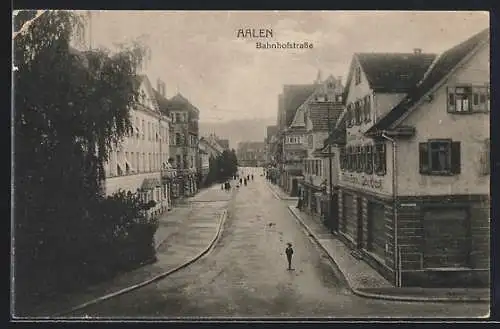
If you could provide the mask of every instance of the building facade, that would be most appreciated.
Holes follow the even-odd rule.
[[[171,162],[177,172],[174,193],[175,198],[191,196],[197,193],[200,173],[199,146],[198,147],[199,129],[198,123],[199,119],[199,110],[184,97],[178,93],[167,101],[168,113],[172,122],[170,134],[170,152]]]
[[[332,183],[330,186],[330,162],[328,159],[328,152],[329,148],[324,148],[324,143],[327,138],[330,131],[334,128],[344,109],[343,100],[343,87],[340,77],[329,76],[326,80],[322,82],[308,99],[299,108],[294,119],[294,125],[298,122],[302,122],[306,130],[304,137],[306,140],[306,153],[302,163],[304,179],[300,181],[300,188],[303,208],[302,209],[314,215],[318,215],[322,220],[326,221],[330,217],[329,210],[329,201],[334,197],[335,191],[334,187],[337,186],[338,171],[335,165],[336,161],[332,161]],[[334,147],[330,150],[332,158],[338,157],[338,148]]]
[[[341,150],[339,192],[339,233],[349,245],[361,251],[365,259],[390,281],[399,286],[414,286],[480,285],[489,279],[489,180],[485,164],[489,150],[489,31],[484,31],[440,55],[423,54],[418,49],[412,54],[357,54],[353,56],[348,82],[346,118],[346,146]],[[388,77],[378,71],[392,72],[392,76]]]
[[[238,161],[238,165],[244,167],[260,167],[264,165],[266,161],[265,142],[248,141],[238,143],[236,153]]]
[[[162,183],[161,174],[163,165],[169,159],[169,128],[170,118],[161,113],[149,80],[146,76],[139,76],[140,88],[140,101],[130,112],[133,129],[120,145],[110,153],[109,160],[105,166],[106,177],[104,183],[104,191],[106,195],[111,195],[120,190],[128,191],[132,193],[138,193],[145,203],[155,201],[156,205],[149,210],[150,214],[157,215],[170,207],[169,188],[167,184]]]

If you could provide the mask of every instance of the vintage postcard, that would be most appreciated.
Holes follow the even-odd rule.
[[[16,319],[205,319],[323,319],[332,320],[400,318],[484,318],[490,315],[490,33],[488,12],[280,11],[105,11],[19,10],[13,11],[12,113],[13,155],[12,200],[12,317]]]

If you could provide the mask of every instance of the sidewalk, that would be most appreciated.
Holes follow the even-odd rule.
[[[128,289],[140,287],[144,282],[159,279],[167,273],[174,271],[199,258],[205,252],[209,250],[219,234],[224,220],[223,216],[225,205],[221,205],[212,208],[202,207],[195,207],[190,204],[203,197],[215,188],[209,188],[190,198],[188,202],[163,214],[159,221],[159,226],[154,238],[157,251],[157,261],[128,272],[121,274],[113,279],[88,287],[81,292],[62,294],[44,302],[22,316],[37,317],[52,317],[56,314],[70,310],[84,304],[93,303],[124,292]],[[194,231],[197,235],[197,245],[189,244]]]
[[[268,187],[272,190],[273,194],[279,198],[280,199],[288,201],[298,201],[298,197],[292,197],[282,190],[279,186],[279,185],[272,184],[271,182],[267,181],[267,183]]]
[[[442,288],[396,287],[389,282],[367,263],[353,255],[353,251],[331,233],[328,228],[323,225],[318,218],[315,218],[297,209],[295,205],[289,205],[288,207],[291,212],[319,246],[322,248],[344,277],[350,288],[355,294],[363,297],[396,301],[431,302],[488,302],[490,299],[490,289],[486,288]],[[275,186],[270,186],[274,191],[278,188]],[[281,195],[276,191],[276,195]]]

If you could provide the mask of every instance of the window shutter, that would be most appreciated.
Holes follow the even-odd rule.
[[[481,174],[484,175],[489,175],[490,173],[490,139],[486,139],[484,142],[483,149],[481,156]]]
[[[451,173],[454,174],[460,174],[461,170],[461,155],[460,142],[452,142],[451,145]]]
[[[422,174],[427,174],[429,171],[429,158],[428,147],[428,143],[419,143],[419,172]]]
[[[455,112],[455,96],[454,91],[455,93],[455,88],[453,87],[448,87],[447,90],[448,99],[447,110],[449,112]]]

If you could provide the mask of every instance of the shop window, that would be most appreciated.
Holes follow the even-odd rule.
[[[373,157],[374,155],[374,171],[377,175],[382,176],[386,174],[386,147],[385,143],[381,142],[375,144]]]
[[[451,140],[444,139],[442,140],[433,140],[423,143],[419,143],[419,165],[421,174],[430,175],[455,175],[460,173],[461,167],[460,142],[454,142]]]
[[[424,209],[422,214],[424,234],[423,259],[424,268],[463,268],[469,266],[469,257],[471,249],[469,218],[468,210],[463,208],[455,208],[447,206],[442,208],[430,208]]]

